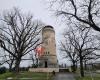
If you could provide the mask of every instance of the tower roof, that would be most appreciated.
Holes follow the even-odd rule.
[[[52,26],[48,25],[43,28],[45,29],[46,28],[50,28],[54,29]]]
[[[48,25],[44,27],[43,26],[42,32],[50,30],[48,31],[52,31],[55,32],[53,27],[49,25]]]

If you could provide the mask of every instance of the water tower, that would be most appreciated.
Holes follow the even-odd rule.
[[[58,62],[57,64],[56,48],[55,36],[55,32],[53,27],[51,26],[45,26],[42,30],[42,42],[43,40],[42,47],[44,48],[43,55],[39,58],[40,60],[40,67],[48,68],[52,68],[57,67]]]

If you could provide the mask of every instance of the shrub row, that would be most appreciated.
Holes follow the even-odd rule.
[[[5,67],[0,67],[0,74],[2,74],[6,72],[7,70],[7,68]]]

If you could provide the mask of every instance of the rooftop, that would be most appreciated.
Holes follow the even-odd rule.
[[[52,28],[53,30],[53,27],[49,25],[48,25],[43,28]]]

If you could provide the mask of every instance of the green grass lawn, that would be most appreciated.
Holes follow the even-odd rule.
[[[95,80],[100,80],[100,74],[97,74],[93,76],[93,79],[90,77],[92,76],[85,76],[84,78],[78,77],[76,77],[76,80]]]
[[[1,74],[0,75],[0,80],[6,79],[8,77],[14,75],[12,73],[8,72],[7,73]]]
[[[4,80],[8,78],[8,77],[12,77],[14,79],[12,80],[16,79],[15,80],[17,79],[18,80],[18,78],[21,78],[20,80],[24,80],[22,78],[31,78],[33,80],[52,80],[52,75],[48,73],[42,73],[28,72],[21,72],[18,74],[7,72],[8,73],[0,74],[0,80]]]

